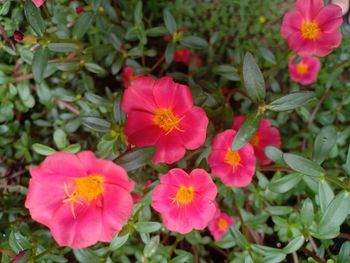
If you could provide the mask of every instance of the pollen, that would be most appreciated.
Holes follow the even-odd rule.
[[[182,130],[178,127],[182,119],[175,116],[172,110],[168,108],[160,108],[155,111],[155,113],[153,117],[153,123],[159,127],[165,132],[168,134],[169,133],[175,129],[179,131],[181,131]]]
[[[177,191],[176,196],[174,200],[176,202],[181,205],[185,205],[190,203],[193,201],[194,197],[194,188],[190,186],[189,187],[185,186],[180,186]]]
[[[313,40],[317,39],[320,33],[320,28],[318,23],[314,21],[310,21],[312,22],[304,22],[301,27],[301,33],[303,38],[307,40]]]
[[[302,62],[299,62],[296,66],[297,73],[300,75],[304,75],[308,73],[309,68],[308,65]]]
[[[225,156],[225,162],[230,165],[234,167],[238,165],[240,162],[241,158],[238,152],[239,151],[233,151],[229,148],[228,148],[226,153]]]
[[[222,231],[226,231],[228,227],[228,224],[226,220],[222,218],[220,218],[217,223],[217,227]]]

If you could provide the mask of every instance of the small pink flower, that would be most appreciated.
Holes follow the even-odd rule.
[[[133,207],[133,202],[130,193],[134,185],[129,179],[124,169],[110,161],[99,159],[90,151],[84,151],[76,155],[70,153],[58,152],[49,156],[38,166],[30,166],[31,178],[29,184],[25,207],[29,209],[31,217],[36,221],[48,227],[57,243],[61,246],[67,246],[78,249],[93,245],[99,241],[108,242],[118,233],[131,214]]]
[[[32,0],[32,2],[37,6],[35,7],[39,7],[38,8],[44,4],[46,0]]]
[[[76,13],[79,14],[83,13],[85,10],[83,6],[78,6],[76,9]]]
[[[166,174],[160,177],[160,184],[155,187],[152,194],[152,206],[157,212],[161,213],[164,224],[167,229],[171,231],[175,231],[184,234],[188,233],[194,229],[201,230],[207,227],[208,223],[212,220],[216,212],[215,198],[217,194],[217,189],[209,174],[202,169],[195,169],[189,175],[181,169],[176,168],[171,170]]]
[[[21,43],[23,41],[24,37],[23,33],[19,31],[15,31],[13,37],[16,42]]]
[[[289,61],[288,66],[291,79],[303,85],[308,85],[314,83],[317,79],[318,73],[321,67],[321,65],[319,59],[312,57],[306,57],[302,58],[302,60],[295,64],[293,63],[296,56],[292,56]]]
[[[254,136],[250,141],[250,144],[253,146],[256,157],[259,161],[261,165],[266,165],[271,163],[272,161],[265,155],[264,151],[267,146],[273,146],[279,148],[281,147],[281,137],[278,129],[271,127],[270,122],[266,119],[262,119],[258,128]],[[233,128],[237,131],[244,121],[246,117],[244,116],[238,116],[234,118]]]
[[[256,160],[254,153],[253,147],[248,143],[241,148],[240,150],[236,151],[231,151],[231,145],[236,134],[236,131],[230,129],[216,135],[212,142],[212,151],[208,157],[208,161],[212,171],[213,175],[218,177],[222,180],[225,185],[233,187],[244,187],[251,183],[253,177],[255,172]]]
[[[332,50],[340,45],[342,36],[339,30],[342,23],[342,11],[339,6],[331,4],[325,6],[323,0],[297,0],[293,10],[285,14],[281,29],[281,34],[288,42],[289,48],[297,52],[301,56],[309,56],[314,55],[321,56],[325,56],[332,52]]]
[[[175,83],[170,77],[165,77],[155,80],[150,77],[141,76],[134,80],[125,92],[122,101],[122,109],[127,114],[127,118],[124,131],[130,143],[139,147],[152,146],[156,146],[156,153],[153,159],[154,163],[164,162],[170,164],[180,160],[185,154],[186,149],[194,150],[204,144],[206,137],[206,131],[208,124],[208,119],[205,112],[202,108],[193,105],[193,100],[190,89],[184,85]]]
[[[197,68],[201,66],[202,63],[200,57],[195,53],[189,49],[187,48],[177,48],[174,55],[174,60],[175,62],[179,62],[189,66],[193,63]]]
[[[124,84],[124,88],[128,88],[130,86],[131,82],[135,80],[135,79],[139,76],[135,75],[135,70],[131,67],[127,66],[123,68],[122,73],[122,79]]]
[[[222,212],[218,209],[217,208],[217,212],[213,220],[209,222],[208,228],[215,240],[220,240],[226,233],[233,224],[235,224],[235,220],[227,214]]]

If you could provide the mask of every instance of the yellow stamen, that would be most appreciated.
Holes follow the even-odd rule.
[[[218,228],[222,231],[226,231],[228,227],[228,224],[226,220],[222,218],[220,218],[217,223]]]
[[[174,202],[176,202],[181,205],[185,205],[192,202],[194,198],[194,188],[190,186],[189,187],[185,186],[180,186],[178,189],[177,193],[174,199]]]
[[[94,174],[86,177],[82,177],[74,179],[75,186],[71,194],[69,191],[66,183],[64,183],[64,187],[67,199],[63,200],[63,203],[71,202],[70,203],[71,210],[74,218],[76,218],[74,207],[75,203],[81,204],[85,204],[89,205],[91,201],[95,200],[101,196],[104,192],[103,185],[103,180],[102,176]]]
[[[297,73],[300,75],[304,75],[308,73],[309,68],[307,64],[303,62],[299,62],[296,66]]]
[[[175,116],[172,110],[168,108],[160,108],[155,111],[155,113],[153,117],[153,123],[165,131],[166,133],[167,134],[176,129],[179,131],[182,131],[178,126],[182,119]]]
[[[314,40],[318,38],[320,33],[320,28],[318,23],[314,21],[310,21],[312,22],[304,22],[301,27],[301,33],[303,38],[309,40]]]
[[[225,156],[225,162],[230,165],[234,167],[238,165],[241,159],[240,155],[239,155],[238,151],[233,151],[229,148],[228,148],[226,153]]]

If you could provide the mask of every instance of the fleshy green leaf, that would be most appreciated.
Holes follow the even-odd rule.
[[[325,172],[323,168],[316,163],[298,155],[292,154],[284,154],[283,156],[285,161],[289,167],[290,167],[295,171],[299,172],[303,174],[315,177],[319,177],[323,175],[324,175]]]
[[[165,9],[163,13],[163,17],[165,25],[166,28],[171,35],[172,35],[177,32],[177,27],[176,22],[174,18],[170,12],[166,9]]]
[[[32,145],[32,150],[41,155],[47,156],[52,154],[56,152],[56,150],[51,148],[52,147],[48,147],[48,146],[37,143],[36,143]]]
[[[83,125],[92,130],[99,132],[109,132],[111,128],[111,123],[103,119],[96,117],[91,117],[85,116],[87,117],[81,117],[82,123]]]
[[[337,133],[336,129],[332,126],[327,126],[329,127],[324,127],[317,136],[315,141],[313,155],[313,160],[319,164],[321,164],[328,156],[333,147],[335,146],[337,138]]]
[[[303,236],[298,236],[289,242],[287,246],[283,248],[283,252],[287,254],[288,254],[292,253],[296,251],[303,245],[305,240]]]
[[[270,110],[279,112],[284,111],[292,110],[299,107],[304,105],[309,102],[315,98],[315,93],[313,92],[299,92],[297,93],[292,93],[277,99],[270,103],[267,107]]]
[[[243,76],[245,88],[248,95],[253,101],[257,103],[260,102],[264,101],[266,95],[265,86],[265,82],[262,74],[254,58],[251,53],[247,53],[244,57],[243,66]]]
[[[232,143],[231,147],[232,151],[236,151],[243,147],[254,135],[259,125],[262,118],[263,114],[258,111],[254,111],[248,115],[246,119],[239,129]]]
[[[94,13],[90,11],[86,11],[88,12],[84,12],[80,15],[73,28],[72,34],[74,38],[78,39],[82,37],[89,29],[94,19]]]
[[[180,40],[181,45],[182,45],[189,48],[198,49],[204,49],[208,47],[208,42],[204,39],[200,37],[194,36],[186,36]]]
[[[155,152],[155,148],[151,147],[144,147],[146,148],[134,149],[120,156],[115,160],[117,164],[121,165],[126,171],[131,171],[141,167],[151,161]]]
[[[109,249],[112,251],[114,251],[121,247],[126,243],[129,238],[129,233],[126,234],[122,236],[116,235],[112,240],[109,246]]]
[[[138,222],[134,224],[135,229],[139,232],[142,233],[149,233],[158,231],[161,227],[162,225],[160,223],[156,222],[152,222],[148,221],[149,222]]]
[[[34,54],[32,66],[32,70],[35,81],[39,83],[44,79],[45,74],[48,63],[49,56],[49,52],[47,48],[43,47],[39,47],[35,52]]]
[[[42,37],[44,35],[45,31],[45,22],[41,14],[41,10],[34,5],[32,1],[33,0],[26,0],[24,8],[26,18],[33,29],[38,35]]]
[[[73,43],[49,43],[48,45],[48,49],[54,52],[59,52],[64,53],[71,52],[75,51],[79,49],[79,46]]]
[[[266,156],[271,160],[278,164],[282,165],[286,165],[285,164],[283,157],[283,152],[279,149],[273,146],[267,146],[264,151]]]
[[[303,175],[299,173],[290,173],[292,174],[284,175],[282,177],[275,180],[272,180],[268,186],[269,189],[274,192],[279,193],[284,193],[288,191],[298,184],[300,180],[301,180]]]

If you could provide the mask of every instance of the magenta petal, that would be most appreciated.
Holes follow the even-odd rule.
[[[335,5],[328,5],[322,9],[318,14],[315,19],[319,24],[322,32],[327,33],[331,33],[339,29],[343,21],[342,16],[341,8],[339,6]]]
[[[327,55],[331,53],[333,49],[339,47],[339,46],[341,43],[342,38],[342,34],[339,32],[333,32],[333,33],[326,34],[328,33],[323,33],[321,34],[319,39],[318,40],[318,45],[316,45],[315,55],[321,56],[322,57]]]
[[[302,15],[307,21],[313,20],[315,17],[320,11],[324,6],[324,4],[323,0],[297,0],[295,7]]]
[[[38,8],[44,4],[46,0],[32,0],[32,2],[37,6],[35,7],[39,7]]]
[[[179,131],[173,131],[167,135],[161,136],[156,144],[156,152],[153,158],[153,162],[155,163],[164,162],[168,164],[174,163],[175,162],[181,159],[185,154],[185,149],[183,145],[182,139],[178,132]]]
[[[294,10],[289,12],[284,15],[282,24],[281,29],[281,35],[285,38],[287,39],[290,35],[296,32],[299,32],[301,27],[301,22],[302,24],[303,19],[299,11]]]
[[[152,195],[152,206],[157,212],[162,213],[166,213],[171,207],[176,205],[174,202],[173,197],[174,199],[179,188],[171,185],[166,185],[160,184],[153,190]]]

